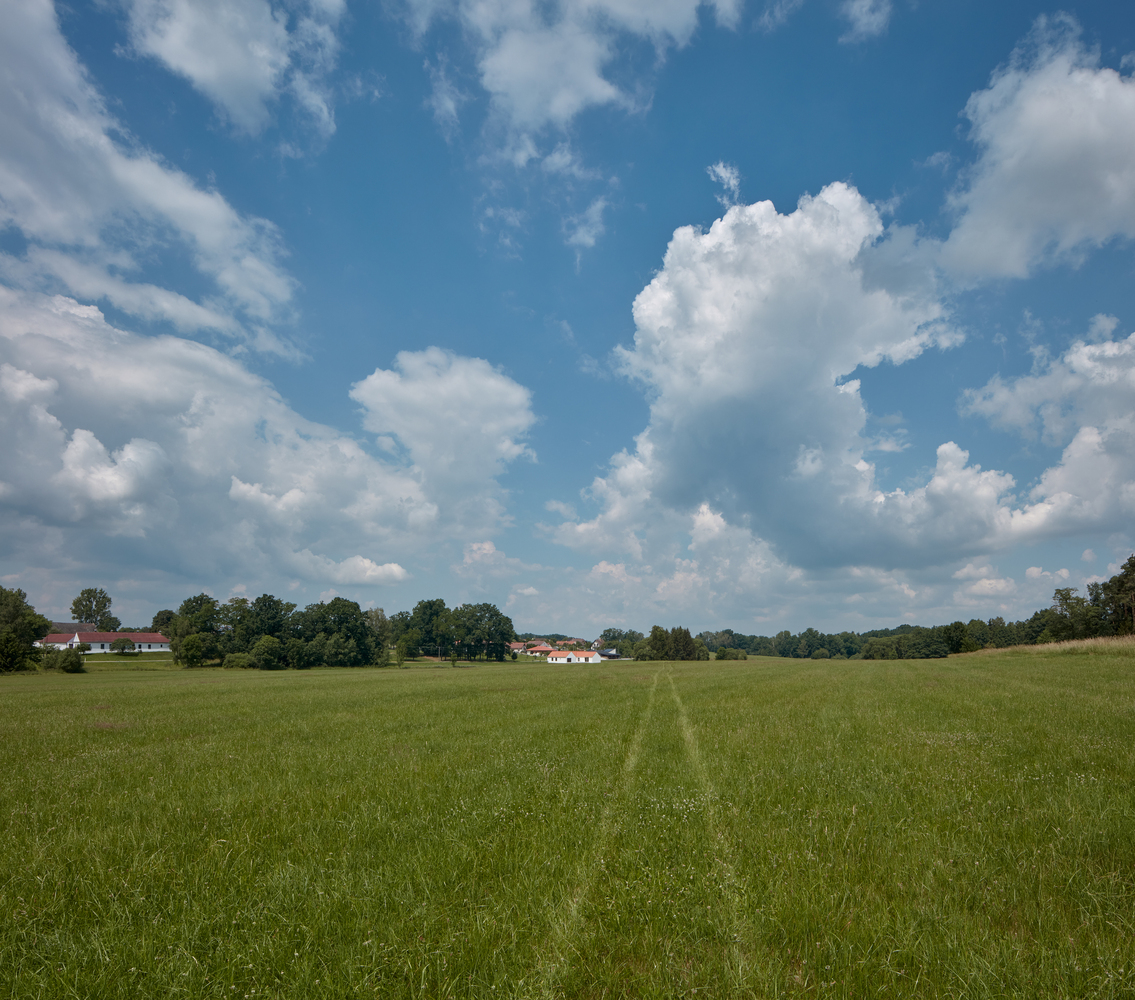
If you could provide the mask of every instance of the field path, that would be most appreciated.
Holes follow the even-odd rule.
[[[646,700],[622,764],[619,787],[603,808],[590,851],[579,867],[575,888],[560,913],[553,919],[544,956],[538,963],[534,982],[519,984],[518,996],[538,998],[556,997],[556,984],[573,950],[573,944],[579,933],[581,908],[592,891],[596,873],[609,850],[611,842],[618,832],[624,807],[633,789],[643,740],[651,721],[659,679],[662,673],[661,668],[653,676]]]
[[[733,929],[731,951],[730,972],[732,980],[728,985],[738,989],[744,985],[745,975],[744,958],[741,946],[742,930],[744,925],[741,886],[726,838],[720,827],[717,812],[718,796],[703,762],[696,734],[678,692],[672,673],[668,672],[667,677],[672,698],[678,713],[678,722],[687,753],[703,796],[707,831],[720,882],[724,890],[724,900]]]

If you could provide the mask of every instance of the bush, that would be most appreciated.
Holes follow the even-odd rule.
[[[134,642],[125,636],[121,636],[111,642],[110,647],[110,651],[116,654],[125,656],[136,655],[136,650]]]
[[[253,648],[251,656],[255,666],[262,670],[276,670],[285,668],[284,653],[283,645],[274,637],[265,634],[257,642]]]
[[[814,660],[830,658],[830,653],[826,648],[820,647],[813,651],[810,658]]]
[[[735,648],[721,647],[716,652],[716,660],[747,660],[747,653],[743,650]]]
[[[249,669],[255,667],[253,660],[251,655],[246,653],[230,653],[225,656],[223,663],[223,669],[230,669],[238,668],[242,669]]]
[[[55,649],[47,651],[42,658],[42,665],[44,670],[57,670],[69,673],[82,673],[87,672],[83,662],[83,658],[78,650],[73,648],[59,650]]]

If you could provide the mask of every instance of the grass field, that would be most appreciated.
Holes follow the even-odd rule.
[[[323,670],[273,673],[99,668],[90,674],[0,677],[0,995],[14,997],[950,997],[1135,997],[1135,646],[1111,643],[1074,649],[966,655],[945,660],[845,662],[766,659],[693,664],[607,663],[595,667],[510,663],[465,669]]]

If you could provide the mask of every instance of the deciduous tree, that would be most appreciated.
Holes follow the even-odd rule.
[[[112,599],[103,588],[86,588],[72,601],[71,610],[74,621],[93,624],[96,631],[111,632],[117,631],[121,624],[120,620],[110,613]]]

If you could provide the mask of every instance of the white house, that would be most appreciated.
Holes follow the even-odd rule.
[[[75,648],[81,643],[87,643],[90,647],[90,654],[109,653],[111,644],[117,639],[126,638],[134,643],[136,652],[169,652],[169,638],[159,633],[127,632],[91,632],[61,633],[49,634],[37,644],[43,647],[49,647],[57,649]]]
[[[602,659],[598,652],[590,651],[554,651],[547,654],[547,661],[550,663],[599,663]]]

